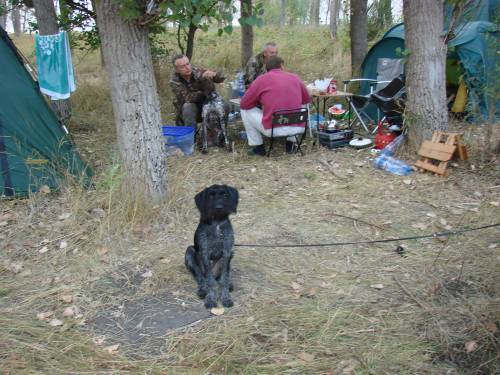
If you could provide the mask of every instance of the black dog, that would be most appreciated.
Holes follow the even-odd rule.
[[[239,195],[235,188],[224,185],[213,185],[198,193],[195,197],[195,202],[200,214],[200,221],[194,236],[194,245],[187,248],[185,256],[185,264],[187,268],[193,275],[198,285],[197,295],[204,300],[205,308],[217,307],[216,279],[221,284],[221,301],[223,306],[230,308],[233,304],[229,292],[234,289],[230,277],[230,263],[233,257],[234,233],[229,217],[230,213],[236,213]]]
[[[217,146],[225,146],[229,148],[230,145],[228,140],[226,128],[227,126],[227,115],[225,111],[224,104],[222,97],[214,90],[208,94],[202,108],[202,118],[201,137],[202,153],[208,153],[208,139],[212,138]]]

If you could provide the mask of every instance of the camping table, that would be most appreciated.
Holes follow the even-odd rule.
[[[317,118],[317,122],[319,122],[320,102],[323,101],[323,117],[325,117],[326,111],[326,105],[327,101],[333,98],[345,98],[348,104],[349,116],[349,125],[350,123],[350,102],[349,98],[354,94],[347,92],[341,91],[337,91],[334,93],[326,93],[322,94],[318,93],[313,93],[311,96],[318,115]]]

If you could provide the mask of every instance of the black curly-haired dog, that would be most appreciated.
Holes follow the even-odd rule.
[[[200,192],[195,196],[195,202],[200,214],[200,221],[194,235],[194,245],[187,248],[185,256],[185,265],[194,277],[198,285],[197,295],[203,299],[206,308],[217,307],[217,280],[221,287],[220,298],[222,305],[230,308],[233,304],[229,294],[233,287],[230,277],[230,265],[234,252],[234,232],[228,216],[232,213],[236,213],[239,196],[238,192],[235,188],[225,185],[213,185]]]
[[[213,141],[215,145],[221,147],[225,146],[229,151],[231,146],[227,135],[228,107],[224,102],[221,96],[218,94],[212,81],[204,78],[201,82],[202,90],[206,98],[202,107],[201,143],[201,149],[202,153],[207,153],[208,149],[209,137]]]

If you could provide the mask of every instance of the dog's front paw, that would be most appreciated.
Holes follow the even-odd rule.
[[[198,287],[197,294],[200,299],[204,299],[206,297],[207,293],[206,289],[201,287],[199,289]]]
[[[230,297],[226,297],[226,298],[221,299],[221,302],[223,306],[228,308],[233,306],[234,304],[234,303]]]
[[[205,299],[204,304],[206,308],[206,309],[210,309],[216,307],[217,307],[217,303],[215,298],[212,298],[208,297],[206,298]]]

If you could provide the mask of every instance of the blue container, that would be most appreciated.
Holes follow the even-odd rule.
[[[191,127],[181,126],[162,126],[162,131],[165,138],[165,142],[167,150],[167,155],[172,155],[176,153],[176,149],[180,149],[184,155],[191,155],[194,151],[194,142],[195,128]]]

